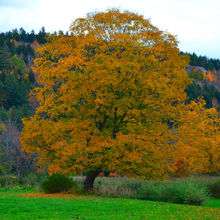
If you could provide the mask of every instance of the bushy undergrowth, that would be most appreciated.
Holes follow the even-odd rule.
[[[209,189],[210,193],[213,197],[220,198],[220,179],[219,179],[215,181],[211,183],[210,183],[207,185]]]
[[[35,188],[40,185],[41,185],[43,181],[45,181],[47,174],[43,173],[28,173],[23,176],[24,177],[18,178],[17,176],[7,175],[0,176],[0,187],[6,187],[8,188],[16,186],[28,187],[28,188],[32,187]]]
[[[174,203],[187,204],[200,205],[205,202],[209,199],[209,193],[207,185],[204,182],[189,178],[187,179],[182,179],[167,181],[160,182],[146,181],[137,179],[119,178],[103,178],[98,177],[96,180],[94,185],[95,189],[94,191],[96,195],[108,197],[119,197],[136,198],[157,201],[161,201]],[[83,184],[83,178],[75,178],[77,184]]]
[[[35,192],[35,189],[32,187],[17,185],[13,185],[15,186],[11,186],[1,187],[0,189],[0,193],[4,192],[11,193],[11,192],[14,193],[19,193],[23,192],[21,193],[30,192]]]
[[[70,178],[64,175],[60,174],[55,174],[48,177],[46,181],[42,183],[41,187],[44,192],[47,193],[52,193],[65,192],[69,190],[73,187],[75,186],[76,188],[74,181]]]
[[[195,184],[194,181],[190,180],[185,181],[177,180],[179,181],[165,182],[160,182],[156,183],[152,182],[148,182],[147,184],[142,184],[142,185],[138,190],[138,194],[139,198],[148,200],[159,201],[184,204],[200,205],[203,203],[208,200],[209,196],[207,187],[205,185]]]
[[[216,176],[199,176],[201,177],[196,177],[192,179],[197,185],[205,185],[208,189],[208,193],[209,191],[210,196],[217,198],[220,198],[220,178]]]
[[[17,177],[13,176],[3,175],[5,176],[0,176],[0,187],[12,187],[16,185],[18,185],[19,182]]]
[[[218,177],[206,176],[198,177],[190,178],[172,179],[168,181],[158,182],[146,181],[139,179],[131,179],[123,177],[97,177],[94,184],[94,191],[95,195],[108,197],[135,198],[158,201],[186,204],[200,205],[208,199],[209,195],[213,197],[220,198],[220,180]],[[19,186],[29,190],[30,189],[37,190],[43,189],[44,192],[49,193],[63,192],[65,191],[83,193],[83,183],[86,177],[79,177],[75,176],[70,178],[60,174],[51,176],[47,178],[47,174],[28,174],[19,180],[15,177],[11,176],[0,176],[0,187],[9,189],[13,187]]]
[[[94,187],[95,187],[95,193],[98,195],[106,196],[111,197],[123,197],[136,198],[137,196],[137,189],[141,187],[141,185],[145,182],[142,180],[137,179],[117,178],[101,178],[96,180]]]
[[[39,188],[41,184],[45,181],[48,175],[45,173],[31,173],[24,175],[24,177],[23,178],[19,180],[19,184],[23,186],[32,187]]]

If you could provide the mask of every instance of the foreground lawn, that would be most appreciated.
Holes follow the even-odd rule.
[[[219,208],[220,208],[220,199],[214,198],[211,199],[211,200],[204,204],[204,206],[208,207]]]
[[[34,194],[23,194],[23,196],[19,195],[19,193],[15,194],[12,193],[0,192],[0,219],[14,220],[39,219],[116,219],[114,220],[123,219],[147,219],[152,220],[156,219],[160,220],[167,219],[220,219],[220,208],[200,207],[185,205],[181,205],[159,202],[146,201],[131,199],[114,199],[108,198],[86,197],[68,197],[62,198],[58,197],[54,198],[52,197],[48,198],[34,197],[26,196]],[[219,207],[220,202],[216,199],[204,205],[210,206]],[[35,195],[39,196],[39,194]]]

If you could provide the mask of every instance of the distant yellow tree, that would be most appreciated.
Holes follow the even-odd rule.
[[[139,15],[127,11],[109,10],[108,12],[94,13],[88,14],[86,18],[75,19],[71,27],[71,36],[51,36],[48,43],[38,49],[39,57],[34,61],[39,75],[38,79],[41,86],[34,91],[39,102],[39,106],[34,116],[23,120],[24,124],[21,140],[25,151],[30,153],[37,152],[39,156],[39,164],[43,168],[48,167],[51,173],[57,173],[76,174],[85,171],[87,175],[84,185],[85,190],[92,189],[95,178],[101,171],[115,170],[128,176],[139,177],[149,179],[155,179],[162,178],[175,171],[176,151],[177,147],[173,140],[177,137],[175,127],[181,119],[180,115],[186,99],[185,90],[190,81],[184,68],[188,65],[188,57],[179,54],[175,37],[152,26],[150,22]]]

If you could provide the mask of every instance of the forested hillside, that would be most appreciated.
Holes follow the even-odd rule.
[[[39,45],[38,41],[45,43],[43,35],[45,36],[42,31],[35,35],[34,33],[28,34],[21,28],[20,31],[14,30],[10,32],[0,34],[0,122],[1,126],[0,133],[0,175],[6,173],[12,173],[17,175],[20,177],[26,172],[30,172],[34,170],[33,163],[33,156],[31,157],[21,151],[21,145],[19,139],[22,127],[22,123],[21,119],[26,116],[30,116],[34,110],[34,106],[30,94],[31,89],[37,85],[35,81],[35,76],[33,72],[33,60],[35,57],[35,50]]]
[[[0,33],[0,175],[6,173],[12,173],[21,176],[28,172],[34,171],[35,167],[34,163],[35,157],[34,155],[31,156],[21,151],[21,145],[19,141],[20,133],[22,129],[22,118],[33,114],[34,110],[38,104],[34,96],[29,92],[35,87],[40,86],[37,82],[37,76],[34,67],[35,50],[43,44],[47,42],[48,35],[43,27],[36,35],[34,31],[28,33],[21,27],[18,31],[17,29],[4,33]],[[195,100],[195,101],[202,97],[205,99],[207,108],[216,107],[219,111],[220,97],[220,59],[210,59],[204,56],[198,56],[194,53],[192,54],[188,54],[190,57],[190,65],[187,69],[188,75],[192,80],[192,84],[188,86],[186,91],[188,96],[188,101]],[[63,35],[64,33],[61,30],[58,35]],[[68,32],[64,35],[68,36]],[[52,34],[57,35],[57,32]]]

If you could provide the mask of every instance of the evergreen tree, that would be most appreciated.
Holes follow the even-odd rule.
[[[41,44],[42,44],[46,43],[46,39],[45,38],[47,35],[45,31],[45,27],[42,27],[37,36],[37,41]]]
[[[26,42],[27,40],[27,36],[26,31],[22,28],[20,28],[19,31],[19,33],[21,41]]]
[[[32,70],[33,69],[31,69],[28,75],[28,76],[30,83],[33,83],[31,84],[35,83],[36,79],[35,81],[35,76]]]
[[[28,36],[28,40],[30,43],[35,42],[33,41],[37,38],[36,37],[34,30],[32,30],[30,34]]]
[[[19,33],[17,29],[13,29],[12,32],[12,39],[17,40],[15,41],[20,41],[21,39]],[[10,32],[6,33],[9,34],[9,33]]]
[[[0,70],[8,70],[10,67],[10,63],[11,55],[7,45],[6,44],[5,42],[4,44],[0,49]]]

